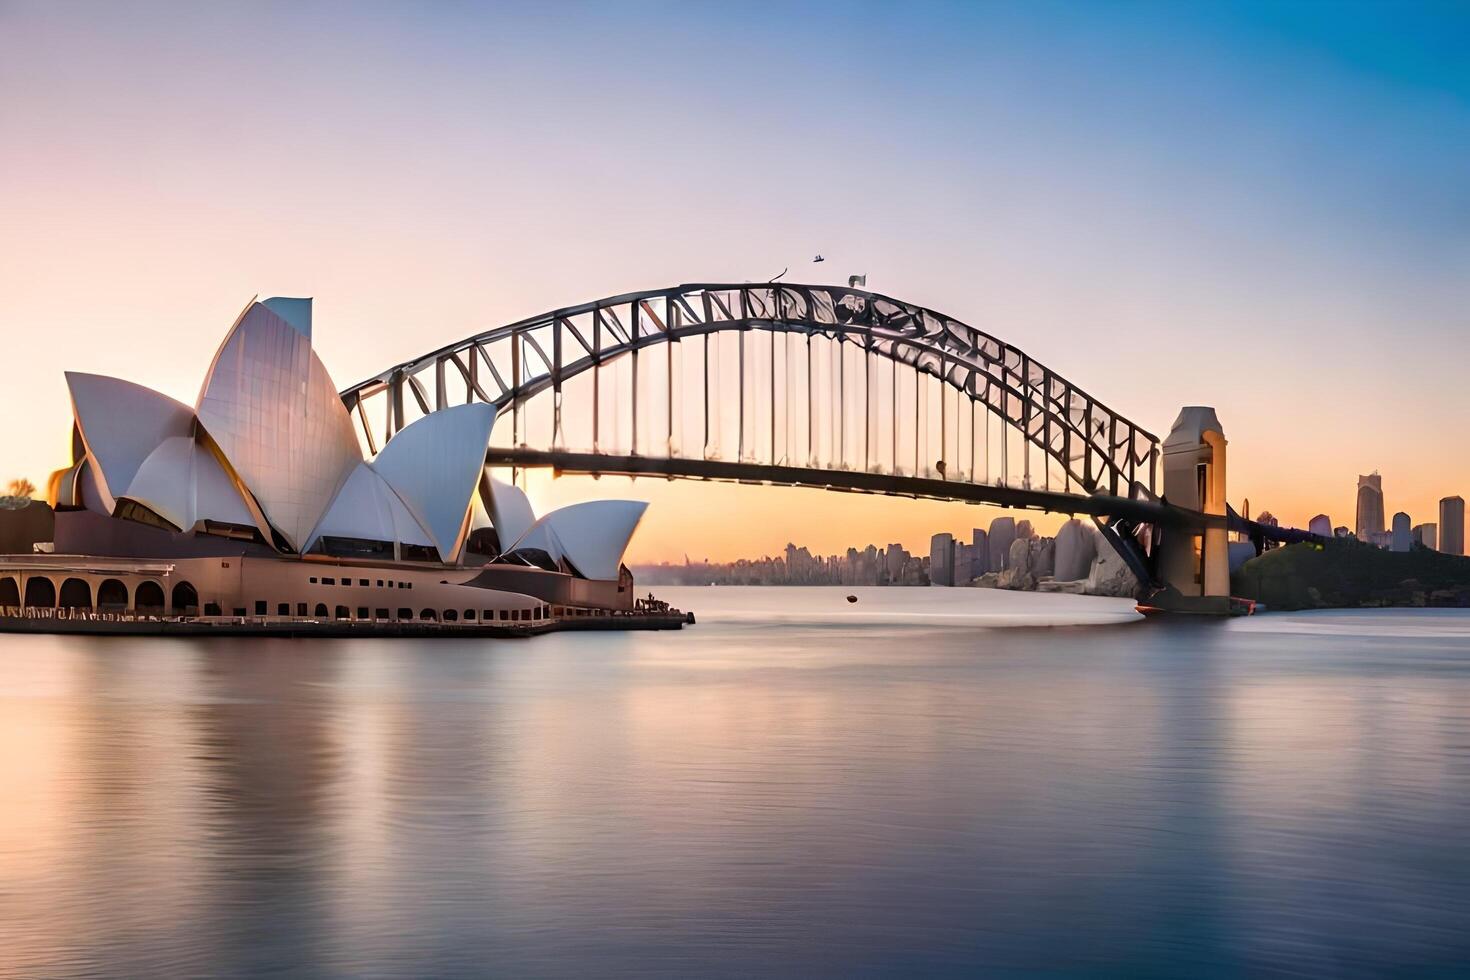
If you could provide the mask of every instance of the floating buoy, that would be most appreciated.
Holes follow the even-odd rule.
[[[857,596],[849,594],[846,598],[849,603],[856,603],[858,600]]]

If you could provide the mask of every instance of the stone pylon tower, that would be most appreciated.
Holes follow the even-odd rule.
[[[1161,540],[1158,570],[1161,580],[1178,595],[1170,597],[1180,610],[1225,614],[1229,609],[1230,588],[1227,531],[1223,519],[1226,515],[1226,439],[1213,407],[1192,406],[1182,409],[1163,445],[1163,491],[1169,505],[1222,517],[1219,526],[1205,529],[1166,528]]]

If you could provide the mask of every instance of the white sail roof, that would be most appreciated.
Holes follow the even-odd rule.
[[[433,541],[389,484],[366,462],[355,468],[306,544],[309,550],[321,536],[343,537],[414,545],[433,546]]]
[[[454,562],[463,543],[472,496],[476,493],[496,413],[492,406],[476,403],[442,409],[417,420],[393,436],[371,464],[403,500],[431,537],[443,561]]]
[[[66,378],[70,392],[76,426],[82,437],[95,482],[100,507],[110,513],[115,509],[117,499],[125,494],[146,458],[166,439],[189,436],[193,426],[193,413],[188,407],[149,388],[119,379],[100,375],[66,372]]]
[[[252,527],[257,523],[233,482],[209,449],[189,437],[176,436],[165,440],[150,453],[132,483],[122,495],[141,503],[182,530],[187,530],[202,520]]]
[[[206,377],[197,406],[197,415],[237,475],[250,491],[269,522],[295,550],[302,551],[335,496],[363,458],[352,424],[328,373],[311,348],[309,335],[261,302],[250,305],[221,345]],[[299,308],[292,315],[301,320]]]
[[[312,298],[303,298],[272,297],[261,301],[262,305],[269,309],[303,335],[309,342],[312,337]]]
[[[523,537],[536,521],[531,503],[525,493],[513,484],[503,482],[488,476],[490,488],[490,517],[503,551],[507,551]]]
[[[536,548],[546,551],[555,560],[565,560],[580,574],[590,579],[617,579],[623,555],[648,505],[644,501],[604,500],[578,503],[553,511],[537,521],[516,544],[514,548]]]

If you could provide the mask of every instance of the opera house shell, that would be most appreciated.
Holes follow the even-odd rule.
[[[492,478],[484,465],[496,413],[491,405],[467,404],[429,413],[401,430],[372,458],[365,457],[348,411],[312,345],[311,300],[274,298],[250,303],[232,326],[209,366],[193,407],[119,378],[77,373],[66,374],[73,409],[72,464],[52,475],[47,495],[56,512],[54,554],[0,573],[0,606],[63,606],[155,612],[167,616],[531,624],[580,610],[632,608],[633,583],[620,559],[647,505],[626,500],[579,503],[537,518],[521,489]]]

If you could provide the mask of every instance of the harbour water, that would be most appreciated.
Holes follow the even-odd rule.
[[[679,633],[562,634],[522,640],[227,640],[18,637],[0,639],[0,975],[295,975],[416,976],[1087,974],[1175,976],[1453,974],[1470,959],[1470,610],[1395,610],[1279,615],[1225,621],[1137,619],[1127,602],[967,590],[660,589],[700,623]]]

